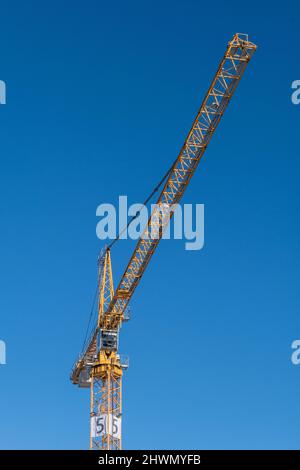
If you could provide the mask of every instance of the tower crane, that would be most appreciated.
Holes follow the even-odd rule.
[[[97,323],[82,353],[76,361],[71,373],[71,381],[80,387],[90,388],[90,449],[117,450],[122,448],[121,420],[122,416],[122,375],[128,364],[119,354],[119,333],[123,322],[127,320],[128,304],[145,271],[147,266],[157,247],[172,214],[172,207],[180,201],[202,157],[257,46],[248,40],[248,35],[237,33],[229,43],[212,82],[184,143],[166,178],[163,188],[151,214],[143,234],[139,239],[116,289],[114,291],[110,248],[107,248],[99,260],[98,285],[97,293],[98,297]]]

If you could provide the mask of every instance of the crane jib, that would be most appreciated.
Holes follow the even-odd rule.
[[[225,111],[239,81],[245,70],[249,61],[257,48],[254,44],[244,39],[244,35],[235,35],[233,39],[228,45],[227,49],[212,83],[205,97],[195,120],[176,161],[175,162],[157,202],[157,206],[164,204],[172,205],[179,203],[190,180],[209,143],[220,120]],[[147,227],[136,247],[107,310],[107,316],[111,316],[114,309],[120,315],[127,305],[144,272],[149,261],[159,243],[161,237],[151,241],[151,230],[153,222],[153,213],[149,219]],[[148,240],[145,240],[147,233],[149,234]],[[123,294],[127,293],[126,299]]]

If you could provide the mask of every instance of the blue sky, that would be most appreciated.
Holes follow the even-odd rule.
[[[249,6],[240,2],[154,1],[21,2],[1,1],[1,42],[0,78],[7,83],[7,104],[0,107],[1,139],[0,200],[1,211],[0,338],[7,343],[7,366],[0,366],[0,448],[42,449],[87,448],[89,428],[89,392],[75,388],[69,381],[69,371],[82,343],[96,282],[96,258],[103,244],[96,237],[96,207],[103,202],[116,203],[119,195],[127,194],[131,203],[142,201],[176,157],[229,40],[235,32],[246,32],[259,47],[184,197],[184,203],[205,203],[205,248],[200,251],[185,251],[183,241],[162,241],[132,301],[133,320],[122,329],[121,352],[130,355],[130,367],[124,378],[124,410],[123,427],[125,448],[223,449],[232,448],[299,448],[299,405],[300,367],[290,364],[291,342],[300,337],[299,296],[300,253],[299,136],[300,106],[291,105],[291,81],[300,79],[298,41],[299,4],[295,2],[275,3],[253,1]],[[116,282],[125,267],[132,245],[123,241],[111,252]]]

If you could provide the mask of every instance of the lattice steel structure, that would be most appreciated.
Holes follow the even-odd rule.
[[[93,367],[91,374],[91,419],[90,442],[90,449],[98,449],[117,450],[121,449],[121,426],[122,404],[122,371],[119,359],[112,355],[112,357],[101,357],[99,363]]]
[[[91,382],[90,386],[91,392],[91,412],[90,449],[109,449],[116,450],[121,449],[121,424],[122,402],[122,367],[118,353],[117,355],[119,334],[118,330],[109,330],[103,327],[103,319],[105,311],[113,298],[114,292],[111,261],[110,251],[108,248],[99,259],[98,286],[99,297],[98,302],[98,342],[95,356],[91,360],[90,378]]]
[[[152,256],[173,213],[174,206],[179,203],[207,147],[250,60],[256,49],[256,45],[249,41],[247,35],[237,33],[229,43],[212,82],[178,156],[173,165],[143,234],[137,244],[116,290],[113,289],[110,254],[107,249],[102,263],[99,287],[99,312],[98,323],[83,354],[75,364],[71,376],[73,383],[88,387],[92,382],[92,418],[100,412],[110,416],[113,391],[110,373],[118,377],[118,395],[117,413],[121,414],[121,390],[122,368],[118,354],[118,344],[119,330],[124,320],[127,306]],[[112,435],[91,440],[91,447],[106,449],[121,447],[121,439],[117,443],[112,440]],[[99,393],[95,391],[95,385],[101,378],[102,384]],[[99,351],[97,347],[99,334],[102,339]]]

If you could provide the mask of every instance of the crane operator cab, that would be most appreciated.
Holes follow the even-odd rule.
[[[100,348],[101,350],[110,351],[117,351],[118,347],[118,332],[114,330],[101,330],[100,337]]]

